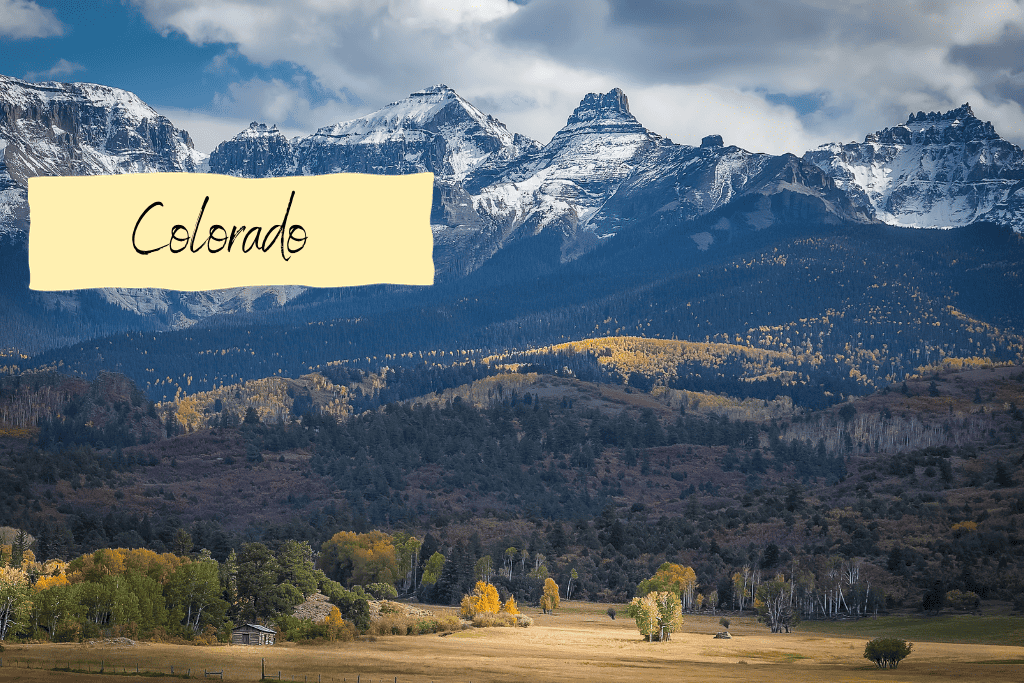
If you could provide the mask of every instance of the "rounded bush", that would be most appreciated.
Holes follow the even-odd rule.
[[[901,661],[909,655],[912,649],[912,644],[901,639],[880,637],[868,642],[865,648],[864,657],[874,662],[877,667],[896,669]]]

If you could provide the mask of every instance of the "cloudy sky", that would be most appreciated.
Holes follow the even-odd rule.
[[[293,135],[364,114],[428,85],[443,82],[514,130],[546,143],[586,93],[622,87],[637,118],[650,129],[681,143],[698,144],[702,136],[718,132],[730,143],[757,151],[800,153],[825,141],[862,139],[866,133],[905,121],[909,112],[947,110],[967,101],[1006,138],[1024,145],[1024,7],[1021,0],[846,0],[517,0],[375,0],[92,0],[88,2],[0,0],[0,73],[30,80],[88,81],[129,89],[191,133],[203,152],[256,120],[275,123]]]

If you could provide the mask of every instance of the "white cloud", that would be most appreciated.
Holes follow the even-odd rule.
[[[42,7],[30,0],[0,0],[0,38],[27,39],[40,38],[64,35],[65,27],[56,17],[52,10]]]
[[[343,101],[328,96],[319,104],[312,102],[309,93],[310,85],[300,76],[290,83],[277,78],[266,80],[255,78],[242,82],[229,84],[227,92],[214,95],[213,111],[233,117],[253,116],[261,122],[290,126],[309,132],[328,124],[357,116],[355,108]]]
[[[87,69],[83,65],[61,58],[50,68],[44,71],[36,72],[30,72],[25,75],[25,80],[30,81],[39,81],[55,79],[59,79]]]
[[[860,139],[868,132],[903,121],[911,111],[949,109],[969,100],[980,117],[991,119],[1003,136],[1024,143],[1024,97],[1013,99],[1015,83],[994,85],[991,64],[982,69],[949,58],[958,46],[993,43],[1012,26],[1024,26],[1024,7],[1015,0],[988,0],[966,3],[955,0],[832,3],[824,0],[690,0],[533,0],[525,5],[499,0],[436,3],[428,0],[327,1],[185,0],[133,0],[154,28],[180,32],[196,44],[224,43],[254,64],[269,65],[282,61],[297,65],[328,91],[353,93],[366,104],[357,109],[342,98],[311,104],[308,85],[261,79],[236,84],[217,97],[217,109],[244,118],[279,119],[309,129],[369,111],[432,83],[445,82],[514,129],[546,143],[585,93],[623,87],[639,120],[656,132],[692,144],[706,134],[721,133],[730,143],[757,150],[799,152],[824,141]],[[771,92],[792,96],[820,92],[823,108],[800,116],[792,107],[765,102]]]

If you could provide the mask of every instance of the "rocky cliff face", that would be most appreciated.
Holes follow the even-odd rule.
[[[195,151],[190,137],[131,93],[114,88],[91,84],[31,83],[0,75],[0,200],[5,208],[0,212],[0,231],[26,230],[27,208],[24,204],[28,177],[42,175],[89,175],[162,171],[195,172],[202,164],[202,155]]]
[[[955,227],[969,224],[1007,199],[1011,188],[1024,177],[1024,152],[1018,147],[1000,138],[991,124],[977,119],[968,104],[944,113],[918,113],[910,116],[907,123],[867,135],[863,143],[827,144],[805,154],[804,159],[814,163],[835,179],[837,186],[849,193],[855,203],[872,209],[880,220],[897,225],[915,227]]]

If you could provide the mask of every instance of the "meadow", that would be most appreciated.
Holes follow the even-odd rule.
[[[195,646],[147,643],[9,644],[4,653],[0,681],[125,681],[136,677],[122,675],[123,669],[168,673],[173,665],[176,676],[190,671],[193,678],[203,678],[203,670],[224,671],[224,680],[258,681],[264,659],[267,675],[287,681],[363,683],[399,680],[404,683],[476,683],[516,681],[786,681],[790,683],[817,681],[950,681],[968,679],[1015,682],[1024,678],[1023,619],[1001,616],[970,617],[971,622],[950,618],[887,617],[844,623],[802,624],[792,634],[771,634],[751,617],[731,617],[730,640],[712,638],[720,628],[717,617],[687,615],[683,630],[664,643],[645,643],[620,605],[617,619],[608,618],[606,604],[572,602],[550,615],[527,609],[535,624],[527,629],[472,629],[450,634],[364,638],[354,642],[309,646],[286,643],[271,647]],[[914,650],[896,671],[880,670],[862,657],[865,641],[873,637],[894,634],[914,641]],[[102,660],[106,675],[52,671],[70,661],[73,668],[98,670]]]

